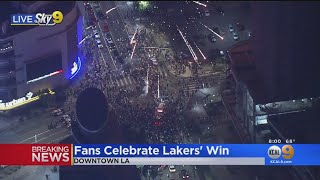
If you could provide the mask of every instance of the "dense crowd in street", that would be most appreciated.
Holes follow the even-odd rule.
[[[137,48],[134,59],[136,63],[130,63],[130,66],[122,65],[118,66],[118,71],[113,70],[113,64],[109,63],[110,59],[101,57],[102,53],[105,49],[99,50],[94,41],[89,39],[82,44],[82,53],[85,58],[85,63],[82,74],[69,93],[74,100],[82,90],[89,87],[95,87],[103,91],[107,97],[109,102],[116,112],[118,120],[125,131],[124,132],[129,143],[154,144],[172,144],[189,143],[192,125],[182,117],[185,109],[191,108],[190,99],[200,86],[190,93],[187,87],[189,82],[195,82],[202,83],[203,79],[196,77],[192,77],[189,81],[179,77],[178,74],[185,73],[190,64],[180,62],[184,57],[177,57],[169,50],[151,49]],[[161,59],[161,55],[166,61],[166,66],[170,68],[176,75],[164,76],[160,71],[158,67],[164,64],[154,64],[150,61],[151,57],[156,57],[157,60]],[[136,83],[132,86],[117,86],[111,81],[110,83],[110,77],[116,78],[120,78],[127,75],[135,79]],[[137,36],[138,41],[145,47],[154,46],[154,41],[148,31],[143,34]],[[165,102],[165,108],[162,116],[159,118],[156,114],[160,102]]]
[[[75,99],[82,90],[89,87],[95,87],[102,90],[106,95],[110,103],[118,114],[119,122],[124,126],[134,130],[143,131],[145,135],[144,143],[183,143],[182,134],[188,134],[185,126],[179,116],[182,101],[186,100],[187,96],[184,96],[183,91],[172,92],[168,91],[168,83],[164,83],[165,85],[160,87],[160,91],[163,92],[161,96],[167,95],[165,102],[166,104],[164,115],[160,120],[155,117],[155,110],[160,100],[157,97],[159,70],[154,66],[150,65],[146,56],[141,55],[142,62],[137,66],[132,68],[132,70],[124,73],[128,73],[132,77],[136,79],[139,83],[135,85],[135,88],[121,87],[114,86],[108,81],[108,77],[113,74],[111,67],[105,64],[97,52],[99,52],[94,43],[94,41],[87,40],[82,45],[82,52],[85,58],[84,70],[78,82],[68,90],[68,97]],[[147,95],[145,90],[146,86],[146,79],[147,71],[149,71],[149,92]]]
[[[73,97],[74,100],[82,90],[89,87],[96,87],[104,92],[110,103],[115,109],[118,115],[119,120],[122,125],[137,132],[143,132],[145,136],[143,140],[139,139],[138,141],[144,143],[183,143],[183,137],[189,134],[186,128],[191,126],[185,124],[181,117],[184,111],[183,110],[187,108],[191,109],[190,103],[190,99],[197,90],[201,88],[200,86],[190,92],[187,86],[188,82],[197,82],[201,84],[204,79],[196,76],[188,78],[189,80],[175,76],[176,81],[173,90],[169,82],[172,81],[172,76],[166,77],[159,72],[158,65],[151,64],[150,57],[155,57],[160,60],[160,56],[164,57],[169,68],[173,69],[173,73],[180,74],[185,73],[186,69],[191,65],[183,61],[185,54],[181,53],[175,57],[172,51],[168,50],[138,48],[135,57],[136,63],[131,64],[126,68],[121,65],[117,71],[111,69],[112,63],[106,63],[102,53],[105,49],[99,50],[93,40],[89,39],[82,44],[81,51],[84,57],[84,72],[78,83],[70,89],[67,96]],[[110,77],[120,78],[125,75],[129,75],[138,82],[133,86],[123,87],[119,87],[110,82]],[[144,47],[150,47],[154,46],[154,40],[151,32],[146,30],[144,26],[141,34],[137,34],[137,40]],[[160,101],[165,99],[166,106],[164,114],[160,119],[155,116],[155,112]],[[84,32],[90,35],[91,28]],[[157,86],[159,81],[162,86]],[[148,91],[147,88],[147,78],[148,80]]]

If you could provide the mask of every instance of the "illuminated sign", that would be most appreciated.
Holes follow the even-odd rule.
[[[60,70],[55,72],[39,77],[38,78],[27,81],[27,84],[30,83],[38,81],[52,76],[59,74],[63,72],[64,71]]]
[[[3,103],[1,99],[0,101],[0,110],[8,110],[25,104],[39,99],[39,96],[37,96],[33,97],[33,93],[32,92],[28,92],[25,97],[24,97],[17,99],[13,99],[13,100],[9,102]]]
[[[256,125],[258,125],[267,124],[268,122],[268,115],[263,115],[261,116],[256,116]]]
[[[75,62],[73,63],[73,67],[71,69],[71,77],[68,79],[71,79],[75,77],[79,72],[81,68],[81,61],[79,56],[78,59],[77,63]]]
[[[28,92],[25,97],[24,97],[17,99],[13,99],[12,101],[4,103],[0,99],[0,111],[10,110],[23,105],[36,101],[40,99],[40,95],[34,97],[32,92]],[[49,94],[51,95],[55,94],[55,92],[51,90],[48,91],[50,92],[42,94],[45,95]]]
[[[63,17],[63,15],[61,11],[56,11],[51,14],[40,13],[34,14],[17,14],[11,15],[11,25],[14,26],[22,25],[39,26],[51,26],[62,23]]]
[[[71,75],[75,74],[78,69],[78,66],[76,62],[75,63],[74,61],[73,66],[71,70]]]

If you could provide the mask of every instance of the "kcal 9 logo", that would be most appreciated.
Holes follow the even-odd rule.
[[[282,155],[283,158],[288,160],[292,158],[294,155],[294,148],[290,145],[286,145],[282,146],[282,148],[278,147],[280,146],[272,145],[274,146],[269,147],[268,152],[268,156],[273,159],[277,159]]]

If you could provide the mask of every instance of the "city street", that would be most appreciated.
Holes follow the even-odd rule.
[[[190,78],[181,79],[185,84],[182,88],[183,92],[191,96],[194,95],[191,102],[190,112],[185,112],[190,119],[191,116],[195,120],[203,118],[209,118],[204,108],[204,104],[214,101],[221,102],[219,85],[224,80],[224,76],[218,75],[216,76],[200,77],[197,81],[190,77]],[[195,122],[206,128],[207,126],[212,127],[212,124],[215,124],[212,136],[209,138],[205,134],[205,138],[200,134],[196,134],[192,133],[190,137],[182,133],[181,135],[184,140],[184,143],[227,143],[238,142],[234,139],[235,135],[232,129],[231,122],[227,121],[226,113],[220,116],[215,116],[214,123],[208,121],[206,126],[199,121]],[[234,171],[233,168],[219,167],[210,167],[203,172],[203,174],[208,179],[233,179],[241,177],[245,179],[253,179],[254,176],[250,175],[249,171],[246,173],[238,173],[241,172],[245,172],[243,168],[235,173],[229,171]],[[155,41],[149,46],[164,47],[171,43],[164,34],[154,29],[146,32],[150,32],[151,38]],[[221,50],[225,50],[237,42],[233,38],[232,33],[225,33],[223,42],[216,42],[215,47]],[[167,66],[170,66],[162,52],[161,55],[157,56],[161,66],[165,66],[168,73],[172,74]],[[197,173],[193,173],[193,166],[184,166],[186,167],[177,166],[177,169],[187,169],[190,175],[190,179],[197,179]],[[166,177],[178,179],[177,175],[168,172],[168,168],[165,168],[166,172],[161,173],[157,178],[161,179]],[[196,41],[197,44],[207,52],[212,48],[209,41],[205,42],[200,42]],[[223,17],[216,17],[221,23],[220,25],[217,21],[219,27],[224,30],[223,26],[228,27],[224,20],[229,18],[225,16]],[[128,14],[130,6],[122,2],[123,6],[118,9],[124,11],[120,14]],[[191,31],[197,33],[191,35],[193,36],[198,35],[202,33],[209,34],[207,29],[202,28],[202,31]],[[126,24],[133,24],[137,23],[134,18],[125,18]],[[207,94],[216,97],[209,99],[210,102],[203,103],[204,99],[208,100]],[[248,39],[243,32],[240,35],[241,40]],[[202,22],[205,23],[210,22],[209,17],[205,17]],[[177,81],[175,76],[170,76],[170,81]],[[171,93],[170,87],[175,87],[175,85],[169,83],[169,91]],[[176,88],[181,88],[178,83]],[[214,17],[210,17],[211,22]],[[205,86],[209,88],[202,89]],[[140,24],[139,26],[144,26]],[[210,49],[206,48],[210,47]]]
[[[106,21],[108,22],[108,26],[112,35],[112,38],[114,41],[120,54],[123,54],[123,56],[129,55],[127,54],[128,48],[128,46],[130,42],[129,37],[129,35],[125,27],[125,25],[118,11],[118,8],[110,12],[106,15]],[[100,2],[100,6],[103,11],[106,12],[111,9],[117,6],[115,1],[112,1],[108,2]]]
[[[102,2],[92,6],[94,16],[98,21],[96,29],[84,27],[84,34],[93,36],[81,44],[82,51],[87,59],[87,66],[81,80],[76,82],[67,92],[72,96],[67,97],[68,107],[72,108],[76,98],[74,95],[90,84],[102,89],[110,98],[115,107],[120,114],[127,115],[133,113],[134,119],[147,119],[146,124],[142,124],[146,129],[148,143],[222,143],[226,141],[225,130],[214,130],[212,137],[203,137],[201,133],[190,132],[184,127],[191,123],[201,124],[200,119],[209,117],[203,105],[220,101],[220,85],[224,78],[224,73],[212,72],[213,68],[209,65],[199,70],[199,75],[195,76],[187,66],[184,72],[176,69],[175,59],[178,53],[169,44],[176,44],[168,38],[166,34],[159,29],[146,26],[142,20],[137,21],[138,15],[132,5],[122,2]],[[48,123],[58,120],[49,113],[41,113],[24,122],[1,131],[0,143],[56,143],[71,135],[70,131],[62,124],[58,125],[55,129],[48,129]],[[219,174],[222,170],[218,168],[209,168],[212,170],[201,171],[193,166],[176,166],[176,172],[169,172],[168,166],[158,173],[156,179],[181,179],[180,170],[186,170],[190,179],[195,180],[203,176],[209,179],[214,176],[210,173]],[[154,116],[153,110],[161,99],[165,99],[167,109],[160,122],[162,127],[158,127],[152,123],[159,122]],[[23,167],[18,167],[16,173],[10,173],[5,177],[12,178],[11,174],[15,174],[15,179],[19,179],[19,174],[29,170],[41,176],[50,169]],[[231,46],[234,42],[231,38],[226,36],[226,44],[215,43],[220,48]],[[141,27],[134,39],[138,48],[134,49],[135,44],[129,44],[137,27]],[[219,125],[228,124],[224,116],[216,116],[215,122],[224,122]],[[106,12],[112,8],[116,8],[105,15],[105,20],[97,16],[98,11]],[[106,40],[109,33],[116,49],[112,50],[112,44]],[[134,111],[127,113],[123,106],[133,106]],[[212,123],[208,122],[200,128],[212,127]],[[84,15],[86,21],[86,7],[80,6]],[[126,116],[121,117],[123,124],[128,124]],[[129,71],[124,74],[125,64],[129,64]],[[102,42],[102,49],[96,45],[98,39]],[[100,38],[95,38],[96,31],[100,34]],[[8,172],[16,167],[6,167]],[[154,57],[157,61],[156,65],[151,59]],[[124,58],[125,62],[120,62],[118,58]],[[202,48],[202,42],[195,42]],[[106,23],[108,27],[108,31],[104,28]],[[30,179],[36,176],[25,176]],[[145,175],[141,179],[149,179]],[[113,52],[119,52],[119,56]],[[143,29],[146,33],[141,33]],[[141,107],[142,103],[146,107]]]
[[[44,114],[42,108],[31,111],[33,114],[31,118],[17,123],[0,130],[0,142],[4,144],[4,143],[15,144],[31,144],[36,143],[43,144],[54,143],[58,143],[62,140],[70,136],[71,133],[62,122],[58,123],[57,127],[53,129],[48,129],[48,125],[52,122],[58,122],[61,117],[55,117],[47,110]],[[58,179],[59,175],[57,171],[53,171],[53,167],[49,166],[44,167],[42,166],[8,166],[0,170],[0,179],[9,180],[15,179],[16,180],[24,180],[45,179],[45,174],[49,175],[53,179]],[[3,119],[0,121],[4,121]]]
[[[33,143],[56,143],[65,138],[70,136],[70,132],[62,123],[56,128],[48,131],[48,124],[53,121],[59,121],[59,117],[54,117],[49,113],[44,113],[37,116],[33,116],[32,119],[25,120],[25,121],[4,130],[0,132],[1,136],[0,137],[0,143],[27,143],[25,144]]]
[[[113,89],[120,90],[120,96],[124,96],[124,100],[118,99],[114,105],[121,112],[123,112],[120,101],[130,107],[132,105],[140,107],[142,102],[156,106],[159,97],[167,97],[169,108],[172,104],[181,103],[178,108],[168,110],[164,116],[168,118],[176,113],[180,109],[184,115],[179,118],[175,114],[175,118],[181,129],[178,134],[171,134],[178,139],[172,139],[163,135],[150,133],[160,137],[160,142],[163,142],[163,138],[169,138],[171,142],[179,141],[183,143],[222,143],[230,141],[234,142],[234,135],[230,131],[230,122],[226,121],[226,115],[214,116],[214,122],[207,121],[205,125],[198,120],[203,118],[208,119],[208,115],[205,109],[206,104],[221,102],[220,93],[220,85],[224,80],[223,65],[220,71],[218,66],[204,65],[199,71],[199,76],[195,76],[187,66],[184,73],[177,73],[173,59],[177,57],[175,49],[169,48],[170,44],[175,44],[160,29],[149,27],[142,20],[137,21],[140,17],[135,13],[135,9],[130,4],[123,2],[100,2],[100,11],[106,12],[112,8],[116,8],[106,14],[106,20],[114,43],[122,58],[126,59],[125,63],[131,64],[131,67],[142,71],[142,77],[138,78],[132,73],[132,69],[127,73],[118,74],[114,71],[109,71],[115,58],[110,51],[110,44],[104,40],[104,48],[97,50],[103,56],[107,66],[104,66],[110,74],[105,74],[104,84],[109,89],[108,94],[113,94],[113,98],[117,99],[117,93],[113,93]],[[198,173],[208,179],[212,177],[212,173],[219,174],[222,172],[224,179],[239,176],[241,174],[231,175],[227,176],[229,170],[224,170],[218,167],[211,167],[205,171],[195,170],[193,166],[177,166],[175,173],[170,173],[167,166],[159,173],[156,179],[166,178],[171,179],[179,179],[180,170],[187,170],[190,179],[199,179]],[[214,131],[212,135],[203,137],[202,133],[189,132],[183,130],[189,122],[194,123],[201,124],[201,128],[214,127]],[[225,47],[229,47],[236,42],[231,35],[226,34],[223,44],[216,42],[216,46],[221,49],[225,50]],[[129,98],[124,93],[134,93],[136,87],[139,89],[138,94],[140,95],[138,98],[133,96]],[[134,49],[135,44],[130,44],[130,38],[134,36],[138,47]],[[136,35],[134,30],[138,27],[146,32],[144,34],[139,31]],[[123,69],[124,66],[116,61],[116,69]],[[211,43],[196,41],[200,48],[204,45]],[[103,30],[98,22],[99,31],[105,40]],[[157,64],[151,63],[152,55],[157,60]],[[202,29],[201,33],[209,34],[207,29]],[[146,176],[142,176],[142,179],[147,179],[150,174]],[[164,124],[164,127],[158,127],[162,129],[169,125]],[[156,127],[149,127],[150,128],[158,131]],[[146,106],[147,110],[154,108]],[[144,90],[146,95],[141,97]],[[146,111],[152,116],[153,112]],[[135,51],[127,53],[129,49]],[[228,26],[226,23],[220,26]],[[149,86],[145,84],[149,80]],[[123,124],[126,121],[124,115]],[[204,19],[204,23],[209,20]],[[132,59],[129,57],[133,54]],[[153,141],[151,141],[157,143],[157,140]],[[161,121],[168,121],[164,119]]]
[[[317,167],[301,166],[317,161],[299,161],[299,148],[289,143],[317,142],[317,120],[319,116],[320,93],[315,74],[319,68],[316,54],[319,12],[315,3],[232,1],[93,1],[11,2],[2,3],[0,43],[0,144],[114,144],[139,145],[136,151],[130,146],[128,153],[124,145],[108,153],[109,147],[100,148],[77,147],[74,156],[83,155],[73,165],[81,164],[85,166],[30,166],[12,165],[5,159],[0,166],[0,180],[83,180],[236,180],[315,180],[320,179]],[[286,141],[287,145],[269,146],[266,158],[250,156],[240,159],[233,158],[244,154],[241,150],[234,152],[229,144],[260,144]],[[133,154],[149,157],[130,159],[124,163],[138,163],[133,165],[116,166],[117,160]],[[47,154],[53,161],[52,153],[60,153],[62,149],[38,147],[38,151],[46,151],[42,158],[44,162]],[[105,162],[110,166],[88,166],[83,163],[105,163],[101,156],[105,154],[113,160]],[[173,148],[152,148],[156,144],[179,145]],[[210,144],[222,146],[193,148],[191,144]],[[186,155],[197,157],[197,161],[187,158],[180,161],[176,159]],[[180,144],[189,144],[191,149],[183,149]],[[86,159],[89,154],[96,157],[90,162]],[[260,165],[243,166],[254,161]],[[219,162],[229,164],[224,166],[212,165]],[[201,158],[214,157],[208,163]],[[294,128],[288,128],[288,121],[293,123]],[[304,119],[311,121],[299,126]],[[144,145],[151,145],[146,153]],[[285,162],[288,166],[274,166]],[[161,162],[167,156],[175,157]],[[238,163],[243,165],[235,166],[230,163]],[[231,156],[224,162],[219,160]],[[153,159],[157,155],[157,164]]]
[[[96,87],[104,92],[117,113],[121,125],[126,129],[125,136],[129,142],[147,144],[171,143],[175,144],[184,143],[232,143],[237,142],[235,134],[221,104],[221,85],[225,80],[226,63],[222,57],[212,60],[204,58],[214,48],[224,51],[237,42],[229,31],[229,24],[235,25],[238,21],[246,25],[246,14],[236,19],[230,11],[238,12],[237,6],[225,10],[225,15],[213,15],[214,13],[186,26],[179,24],[186,37],[181,37],[176,29],[169,31],[165,30],[162,20],[155,22],[151,22],[151,17],[146,16],[135,8],[134,3],[107,1],[105,2],[92,2],[85,4],[78,2],[84,19],[83,36],[90,36],[80,46],[86,64],[82,73],[66,91],[67,100],[64,105],[73,111],[75,102],[79,93],[87,87]],[[56,143],[72,134],[62,123],[53,129],[48,129],[48,124],[59,119],[48,113],[41,113],[26,121],[0,132],[0,143]],[[208,180],[253,179],[253,175],[244,168],[233,168],[222,166],[175,166],[175,172],[169,172],[168,166],[159,171],[159,166],[146,167],[148,173],[141,173],[141,179],[149,180],[151,176],[158,180],[163,179],[182,179],[182,172],[187,174],[190,180],[199,180],[204,178]],[[46,169],[39,167],[19,167],[16,172],[5,176],[9,178],[21,179],[20,174],[26,171],[30,173],[24,179],[36,179],[34,173],[44,177],[46,173],[50,173],[53,178],[52,167]],[[218,40],[212,44],[207,37],[211,32],[199,23],[200,22],[211,28],[218,27],[224,40]],[[198,45],[196,52],[200,61],[192,60],[188,44],[183,42],[182,38],[187,38],[194,48]],[[239,32],[240,41],[247,39],[246,32]],[[180,16],[169,20],[172,24],[186,17]],[[205,38],[196,38],[204,34]],[[200,56],[203,50],[204,55]]]

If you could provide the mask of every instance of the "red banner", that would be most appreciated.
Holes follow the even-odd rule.
[[[72,165],[72,144],[0,144],[0,165]]]

